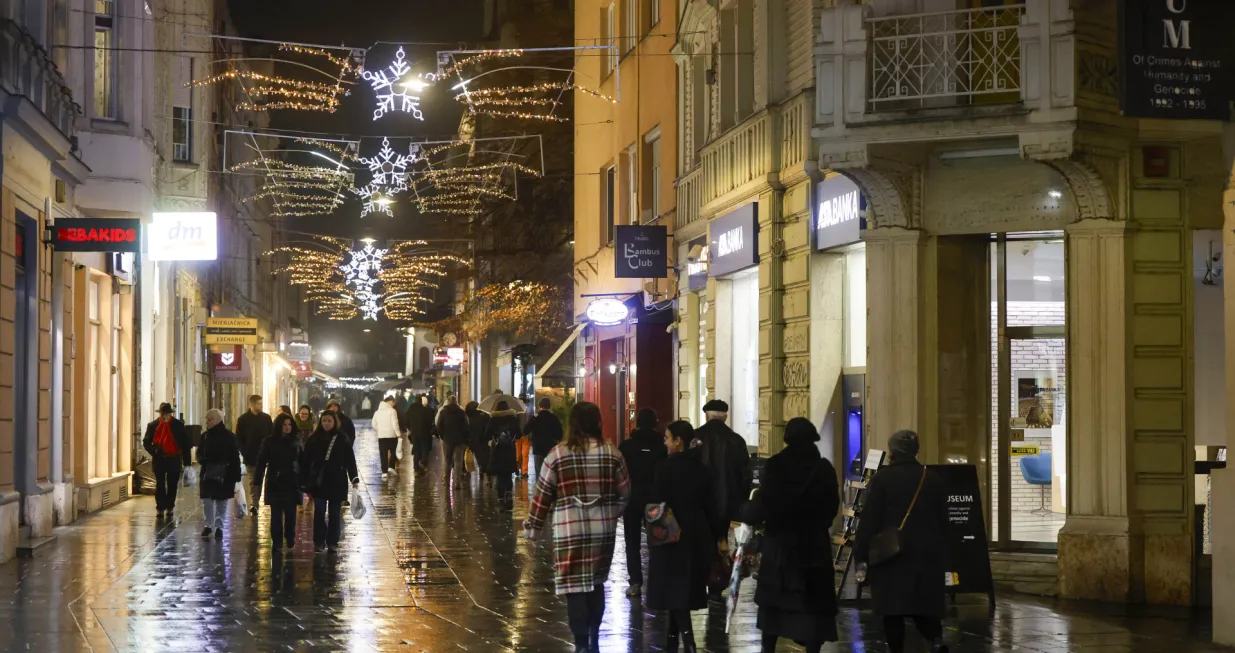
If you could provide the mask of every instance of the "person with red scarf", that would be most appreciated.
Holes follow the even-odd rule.
[[[171,517],[175,506],[177,490],[184,467],[192,464],[192,444],[187,434],[184,422],[174,417],[174,411],[169,403],[163,402],[158,409],[159,418],[147,424],[143,441],[143,448],[151,455],[153,471],[156,479],[156,502],[157,518]]]

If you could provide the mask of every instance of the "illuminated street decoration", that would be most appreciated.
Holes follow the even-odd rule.
[[[373,292],[379,280],[383,258],[388,250],[375,248],[371,243],[367,243],[362,250],[353,250],[350,254],[350,261],[345,265],[340,266],[339,270],[344,276],[344,287],[353,287],[352,297],[356,300],[357,307],[363,319],[375,321],[381,310],[380,295]]]
[[[376,93],[377,107],[374,112],[374,120],[378,120],[389,112],[400,110],[420,120],[425,119],[419,107],[420,101],[419,92],[427,87],[427,83],[419,78],[404,79],[410,71],[403,48],[399,46],[395,59],[386,69],[376,71],[362,70],[361,75],[364,80],[369,82]],[[397,110],[395,103],[397,98],[400,102]]]
[[[395,192],[406,190],[407,186],[406,177],[407,167],[411,164],[416,162],[419,149],[414,143],[407,155],[396,153],[390,146],[389,139],[383,138],[382,147],[374,157],[357,157],[358,161],[367,167],[372,175],[371,184],[375,186],[392,188]]]
[[[297,54],[309,59],[320,58],[339,68],[337,75],[304,63],[275,58],[269,59],[277,63],[293,64],[316,71],[324,81],[308,81],[261,73],[243,67],[231,67],[220,73],[193,80],[186,84],[187,89],[233,81],[240,84],[245,100],[238,100],[234,109],[244,111],[265,111],[279,109],[319,111],[332,113],[338,109],[341,98],[350,94],[345,87],[353,84],[357,70],[350,56],[337,56],[322,48],[285,44],[281,44],[278,51]]]
[[[373,213],[380,213],[392,217],[393,213],[390,207],[395,201],[386,189],[371,183],[363,187],[350,189],[361,198],[363,202],[360,217],[364,217]]]

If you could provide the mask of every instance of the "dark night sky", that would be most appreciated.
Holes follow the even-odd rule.
[[[476,45],[484,38],[483,0],[229,0],[230,12],[243,37],[368,48],[378,42],[437,43],[403,46],[415,73],[434,70],[436,51]],[[402,113],[389,113],[377,122],[372,119],[374,104],[372,89],[361,79],[335,114],[301,111],[276,111],[271,114],[273,128],[326,132],[337,135],[386,136],[434,140],[454,137],[462,109],[449,93],[430,88],[422,98],[423,122]],[[393,218],[378,214],[359,219],[360,203],[354,198],[332,216],[290,218],[287,228],[350,238],[404,239],[453,236],[445,217],[419,215],[404,199],[395,204]],[[383,318],[376,322],[356,320],[341,323],[315,318],[311,324],[312,338],[317,347],[331,346],[370,353],[402,351],[402,341],[389,321]],[[370,67],[381,68],[393,59],[397,45],[378,45],[368,53]],[[380,139],[361,139],[362,154],[369,156],[380,147]],[[397,149],[406,149],[407,140],[391,143]]]

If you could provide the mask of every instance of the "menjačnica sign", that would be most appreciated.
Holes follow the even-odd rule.
[[[1160,118],[1230,120],[1231,102],[1235,97],[1235,76],[1230,73],[1235,64],[1235,40],[1230,34],[1235,15],[1235,0],[1120,0],[1120,101],[1122,112],[1128,116]]]

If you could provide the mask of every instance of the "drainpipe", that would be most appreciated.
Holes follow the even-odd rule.
[[[64,414],[63,399],[64,395],[63,376],[64,353],[63,349],[64,329],[63,306],[64,302],[63,281],[63,271],[64,253],[53,250],[51,256],[51,356],[51,468],[50,481],[54,484],[64,483],[63,462],[64,458],[63,421]],[[46,197],[44,211],[45,220],[49,228],[54,228],[51,197]]]

